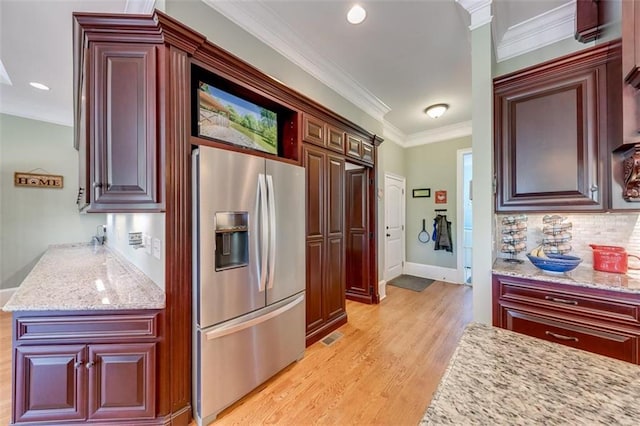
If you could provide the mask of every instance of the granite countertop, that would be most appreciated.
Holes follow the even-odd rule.
[[[640,366],[545,341],[498,328],[472,323],[467,327],[420,425],[571,425],[596,424],[637,425],[640,420]]]
[[[544,271],[536,267],[527,260],[522,264],[506,262],[502,259],[497,259],[493,266],[493,273],[503,275],[551,282],[595,288],[599,288],[631,293],[640,293],[640,276],[636,271],[635,273],[619,274],[597,271],[593,269],[591,265],[580,265],[572,271],[561,273],[556,273]]]
[[[161,309],[165,307],[165,296],[163,291],[149,278],[128,261],[106,246],[89,244],[51,245],[3,308],[4,311],[96,310],[153,309]]]

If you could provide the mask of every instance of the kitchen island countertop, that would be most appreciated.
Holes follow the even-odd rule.
[[[544,271],[534,266],[527,260],[520,264],[507,262],[502,259],[497,259],[493,266],[493,273],[496,274],[557,283],[586,287],[603,289],[631,293],[636,293],[640,294],[640,275],[637,273],[618,274],[598,271],[594,270],[591,265],[580,265],[572,271],[561,273],[553,273]]]
[[[127,260],[106,246],[89,244],[65,244],[50,246],[2,309],[6,311],[56,311],[89,310],[160,309],[165,308],[165,294],[154,282]]]
[[[473,323],[466,328],[435,394],[420,424],[425,425],[489,424],[548,425],[604,424],[637,425],[640,418],[640,405],[637,400],[640,393],[640,366],[541,340],[499,328]]]

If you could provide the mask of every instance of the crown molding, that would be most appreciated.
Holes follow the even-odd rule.
[[[382,121],[385,114],[389,112],[390,108],[352,77],[333,63],[326,60],[291,30],[289,26],[272,12],[262,1],[254,1],[251,8],[243,7],[243,2],[204,0],[202,1],[275,50],[333,90],[377,120]]]
[[[404,147],[405,140],[407,139],[407,135],[401,131],[401,130],[394,126],[388,121],[384,120],[383,123],[383,136],[386,141],[391,141],[402,147]]]
[[[408,148],[443,141],[461,137],[472,135],[472,121],[466,121],[433,129],[412,134],[407,137],[402,146]]]
[[[155,8],[156,0],[126,0],[124,12],[130,14],[151,14]]]
[[[0,106],[0,114],[8,115],[26,119],[54,124],[73,128],[74,125],[73,120],[61,119],[58,117],[54,117],[54,114],[49,114],[45,113],[41,114],[28,112],[25,112],[26,109],[22,108],[10,108],[4,105]]]
[[[11,80],[1,60],[0,61],[0,83],[9,85],[13,85],[12,84]]]
[[[501,41],[497,44],[496,51],[496,61],[500,62],[523,54],[565,39],[573,37],[575,28],[575,0],[572,1],[522,22],[508,28]]]
[[[492,0],[454,0],[458,3],[466,10],[469,12],[471,19],[471,24],[468,29],[472,30],[489,23],[492,21],[491,8]]]

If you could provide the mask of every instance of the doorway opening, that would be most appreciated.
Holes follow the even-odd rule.
[[[473,198],[472,179],[472,152],[471,148],[457,150],[457,240],[460,251],[458,256],[457,265],[459,278],[459,282],[468,285],[472,285],[472,247],[473,243],[472,232],[473,215],[472,202]]]

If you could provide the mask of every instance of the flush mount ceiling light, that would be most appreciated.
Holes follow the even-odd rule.
[[[347,15],[347,20],[352,24],[359,24],[364,21],[366,17],[366,13],[365,9],[361,6],[357,4],[356,3],[349,11]]]
[[[33,87],[40,90],[47,91],[51,89],[47,86],[41,83],[37,82],[30,82],[29,84]]]
[[[432,118],[436,119],[443,115],[447,110],[449,106],[447,105],[449,104],[436,104],[428,107],[423,111]]]

